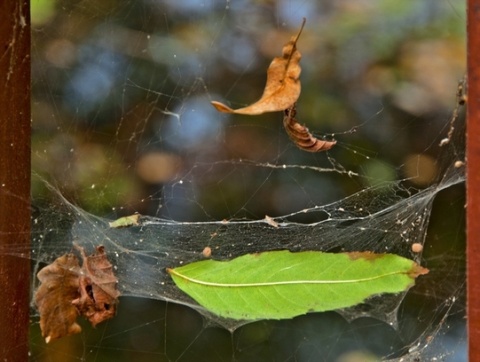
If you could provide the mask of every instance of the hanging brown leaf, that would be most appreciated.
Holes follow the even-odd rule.
[[[83,248],[75,245],[82,257],[83,264],[80,268],[78,258],[73,254],[67,254],[58,258],[51,264],[42,269],[37,275],[41,283],[35,294],[35,302],[40,313],[40,327],[47,343],[55,339],[81,332],[81,328],[76,322],[77,315],[83,315],[90,321],[93,326],[115,315],[117,300],[119,293],[116,289],[117,280],[113,274],[112,265],[108,262],[103,246],[97,247],[96,254],[87,257]]]
[[[296,45],[305,24],[306,19],[304,18],[300,29],[297,35],[290,40],[283,48],[283,53],[282,57],[275,57],[271,63],[267,71],[267,77],[265,89],[260,99],[256,102],[246,107],[235,110],[219,102],[213,101],[211,103],[219,112],[249,115],[256,115],[269,112],[281,111],[291,106],[298,99],[301,89],[301,84],[299,78],[301,71],[299,63],[301,56],[300,52],[297,50]]]
[[[285,114],[283,122],[286,131],[292,141],[296,144],[298,148],[308,152],[316,152],[325,151],[330,149],[336,144],[336,140],[329,141],[321,140],[314,137],[304,125],[299,124],[295,117],[296,115],[296,104],[293,104],[291,107],[285,110]]]

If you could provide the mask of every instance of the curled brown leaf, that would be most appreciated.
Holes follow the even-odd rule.
[[[115,316],[119,293],[116,288],[117,284],[117,280],[113,273],[112,266],[108,260],[103,246],[97,246],[95,255],[86,256],[84,249],[75,245],[82,257],[83,261],[83,272],[79,279],[80,293],[80,297],[71,302],[76,306],[81,315],[85,316],[91,323],[94,326],[103,321],[111,318]]]
[[[308,128],[298,122],[295,117],[296,115],[296,104],[293,104],[292,106],[285,110],[285,114],[283,122],[286,131],[292,141],[296,144],[298,148],[308,152],[316,152],[325,151],[330,149],[336,144],[336,140],[328,141],[319,139],[315,137],[309,132]]]
[[[266,85],[263,93],[260,99],[256,102],[246,107],[238,109],[233,109],[222,103],[215,101],[210,102],[219,112],[249,115],[256,115],[269,112],[281,111],[289,107],[298,100],[301,90],[301,84],[299,78],[301,71],[299,63],[301,56],[300,52],[297,50],[296,45],[307,19],[304,18],[300,29],[297,35],[292,38],[283,48],[282,53],[282,57],[275,57],[268,67]]]

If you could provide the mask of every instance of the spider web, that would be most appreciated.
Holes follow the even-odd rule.
[[[361,5],[348,1],[336,4],[308,1],[248,2],[154,1],[123,1],[101,4],[92,1],[45,3],[37,13],[33,52],[33,196],[34,200],[32,258],[34,272],[72,249],[73,241],[91,252],[95,246],[104,245],[115,270],[122,296],[117,317],[93,329],[82,323],[83,334],[46,345],[39,334],[38,316],[32,308],[32,360],[154,360],[183,361],[250,360],[346,361],[387,359],[392,360],[460,360],[465,352],[463,175],[464,148],[461,109],[455,102],[456,85],[463,72],[463,58],[460,2],[374,2]],[[406,294],[374,297],[355,307],[333,312],[309,314],[286,321],[259,321],[247,324],[214,316],[177,289],[164,269],[200,260],[207,245],[215,259],[229,259],[249,253],[273,250],[369,251],[395,253],[413,259],[431,270]],[[291,145],[282,128],[281,113],[257,117],[227,116],[217,113],[208,102],[219,99],[237,107],[253,102],[264,86],[266,68],[305,17],[308,23],[298,47],[302,54],[302,92],[298,104],[298,119],[313,131],[334,136],[338,144],[328,153],[308,154]],[[117,229],[108,225],[113,219],[138,212],[141,226]],[[6,251],[21,256],[23,250]],[[395,78],[396,69],[404,73]]]

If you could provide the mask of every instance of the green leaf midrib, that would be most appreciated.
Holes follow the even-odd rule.
[[[293,285],[298,285],[311,284],[315,285],[326,284],[341,284],[356,283],[367,282],[384,278],[394,275],[408,274],[406,272],[400,271],[396,271],[365,278],[337,280],[302,280],[280,281],[264,282],[242,283],[230,283],[212,282],[204,281],[194,278],[188,277],[178,272],[174,269],[169,269],[168,272],[185,280],[199,285],[216,287],[233,288],[237,287],[241,288],[246,287],[263,287],[270,286]]]

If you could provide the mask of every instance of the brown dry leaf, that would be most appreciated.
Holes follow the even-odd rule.
[[[77,315],[83,315],[90,321],[93,326],[115,315],[117,300],[119,293],[116,289],[117,280],[113,274],[112,265],[108,262],[103,246],[97,247],[96,254],[87,257],[83,248],[75,246],[82,256],[83,264],[80,268],[78,258],[73,254],[67,254],[58,258],[51,264],[42,269],[37,275],[41,283],[35,294],[35,302],[40,313],[40,327],[47,343],[55,339],[81,332],[81,328],[76,322]]]
[[[246,107],[235,110],[219,102],[213,101],[211,103],[219,112],[249,115],[256,115],[269,112],[281,111],[289,107],[296,102],[300,94],[301,88],[301,84],[299,78],[301,71],[299,63],[301,56],[300,52],[297,50],[296,45],[307,19],[304,18],[300,29],[297,35],[290,40],[283,48],[283,53],[282,57],[275,57],[269,66],[267,73],[266,85],[263,93],[260,99],[256,102]]]
[[[82,270],[82,274],[79,279],[80,287],[80,297],[71,302],[76,306],[81,315],[85,316],[91,323],[94,326],[103,321],[111,318],[115,316],[119,293],[116,288],[118,282],[113,273],[112,266],[108,260],[103,246],[96,247],[96,254],[90,256],[86,256],[84,249],[76,245],[75,246],[81,254],[83,261]]]
[[[336,140],[329,141],[321,140],[314,137],[304,125],[299,124],[295,118],[296,114],[296,104],[293,104],[291,107],[285,110],[285,114],[283,122],[286,131],[292,141],[301,149],[308,152],[316,152],[325,151],[330,149],[336,144]]]
[[[80,268],[78,260],[76,256],[72,254],[67,254],[58,258],[51,264],[42,269],[37,275],[38,279],[42,283],[35,294],[35,302],[40,313],[40,324],[42,335],[48,343],[53,340],[66,336],[81,332],[81,327],[75,322],[79,313],[72,302],[79,295],[78,288],[79,290],[78,276],[80,272]]]

